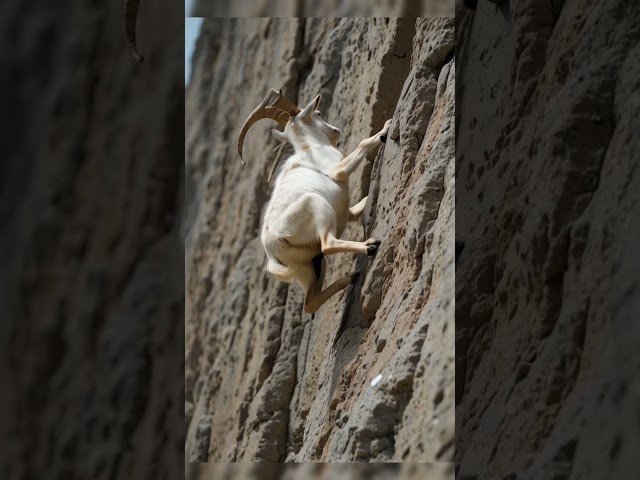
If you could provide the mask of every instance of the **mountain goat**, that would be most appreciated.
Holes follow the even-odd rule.
[[[136,25],[139,0],[124,0],[124,11],[123,15],[125,36],[129,50],[133,58],[138,62],[142,62],[144,57],[138,52],[136,44]]]
[[[283,132],[273,129],[273,133],[279,141],[290,143],[296,152],[284,163],[277,176],[273,192],[264,215],[261,240],[268,258],[267,270],[279,280],[290,283],[296,279],[305,290],[304,309],[307,313],[315,313],[330,297],[358,280],[360,272],[344,276],[322,291],[326,265],[324,256],[342,252],[375,255],[381,242],[373,238],[360,242],[339,239],[348,221],[358,219],[364,210],[367,196],[350,208],[348,178],[370,150],[385,143],[391,120],[385,123],[383,129],[372,137],[362,140],[354,152],[344,158],[336,147],[341,131],[325,122],[317,109],[320,99],[320,94],[302,110],[276,90],[272,88],[264,101],[254,110],[245,122],[238,137],[238,155],[242,164],[242,147],[245,136],[250,127],[259,120],[267,118],[275,120],[285,127]]]

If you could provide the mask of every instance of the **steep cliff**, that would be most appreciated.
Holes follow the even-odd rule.
[[[582,0],[551,1],[527,0],[519,2],[478,2],[475,11],[459,10],[458,64],[456,172],[456,371],[456,462],[459,478],[632,478],[637,475],[638,413],[639,396],[634,381],[640,370],[637,348],[640,325],[637,320],[639,296],[637,239],[640,227],[639,174],[640,88],[640,3],[621,0],[602,2]]]
[[[186,243],[186,461],[359,461],[392,460],[451,462],[453,458],[454,422],[454,82],[454,18],[432,19],[261,19],[205,20],[193,60],[193,74],[186,98],[186,172],[188,212]],[[370,258],[341,254],[328,258],[326,284],[357,268],[364,273],[358,283],[333,297],[312,319],[302,312],[302,289],[278,282],[265,272],[265,255],[258,238],[261,214],[272,188],[266,181],[278,142],[270,134],[271,123],[258,124],[246,138],[244,155],[248,165],[242,168],[235,155],[235,138],[246,117],[271,87],[280,89],[300,105],[322,93],[321,110],[328,121],[342,129],[341,149],[350,153],[362,139],[378,131],[387,119],[393,118],[390,137],[383,149],[373,152],[351,177],[351,203],[370,196],[362,220],[349,226],[342,238],[363,239],[374,236],[383,240],[377,256]]]

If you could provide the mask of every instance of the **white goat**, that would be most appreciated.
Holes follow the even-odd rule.
[[[322,291],[326,264],[323,256],[344,252],[374,255],[381,241],[371,238],[363,242],[339,240],[348,220],[357,220],[363,212],[367,196],[349,209],[349,196],[348,177],[371,150],[386,141],[390,120],[386,122],[383,129],[375,135],[362,141],[354,152],[345,157],[335,148],[341,133],[339,129],[326,123],[317,109],[320,99],[320,94],[302,110],[276,90],[272,89],[266,98],[247,119],[238,138],[238,154],[242,162],[242,146],[244,138],[251,125],[263,118],[271,118],[285,126],[284,132],[273,129],[273,134],[282,142],[290,142],[296,153],[288,159],[278,173],[272,195],[264,215],[261,239],[268,258],[267,270],[280,280],[289,283],[296,279],[305,290],[304,311],[312,314],[333,295],[359,279],[359,272],[344,276]]]

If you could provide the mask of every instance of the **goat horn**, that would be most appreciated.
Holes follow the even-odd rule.
[[[143,56],[138,51],[136,45],[136,25],[139,0],[125,0],[124,5],[124,24],[125,36],[130,53],[137,62],[143,62]]]
[[[275,107],[277,107],[293,116],[297,115],[301,110],[295,104],[282,94],[282,90],[280,90],[277,97]]]
[[[248,131],[253,124],[262,119],[269,118],[275,120],[282,125],[285,126],[290,119],[301,111],[295,104],[284,96],[281,91],[276,91],[275,89],[271,89],[265,98],[257,108],[252,112],[244,123],[240,132],[237,143],[238,154],[241,164],[246,165],[242,158],[242,149],[245,136]]]

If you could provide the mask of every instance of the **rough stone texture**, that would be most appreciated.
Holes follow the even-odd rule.
[[[459,478],[632,478],[637,475],[638,409],[640,398],[637,383],[640,361],[637,355],[639,333],[638,240],[640,227],[639,174],[640,88],[640,3],[616,0],[610,2],[526,0],[495,5],[479,1],[475,11],[459,10],[457,121],[456,310],[456,456]]]
[[[399,0],[395,1],[383,0],[327,0],[321,1],[309,0],[195,0],[193,8],[189,15],[197,17],[209,17],[213,18],[228,17],[363,17],[408,17],[431,16],[453,16],[454,8],[454,0]]]
[[[0,5],[0,59],[2,107],[0,245],[3,256],[0,277],[0,442],[0,476],[4,479],[48,478],[52,479],[179,478],[183,468],[183,393],[179,387],[183,373],[182,325],[184,296],[180,219],[184,196],[183,129],[183,23],[176,5],[161,15],[142,1],[139,23],[140,45],[146,59],[137,65],[129,55],[122,30],[122,2],[36,1],[28,3],[7,0]]]
[[[185,459],[192,462],[206,455],[211,462],[278,461],[452,461],[454,433],[454,107],[455,71],[453,18],[436,19],[279,19],[205,20],[194,54],[192,80],[187,90],[186,146],[188,215],[186,253],[186,409],[189,417]],[[382,246],[374,259],[341,254],[328,258],[326,285],[357,268],[364,272],[359,282],[330,299],[312,319],[302,312],[303,292],[299,286],[279,283],[264,271],[265,255],[258,238],[261,214],[272,188],[266,182],[278,141],[269,133],[276,125],[267,121],[253,127],[243,148],[247,165],[242,168],[235,154],[235,139],[245,118],[273,86],[301,105],[322,92],[321,110],[328,121],[342,129],[341,148],[347,153],[393,118],[390,139],[354,172],[350,179],[352,204],[369,194],[368,204],[360,222],[349,225],[343,239],[381,238]],[[201,418],[211,418],[210,442],[201,442]],[[373,388],[370,382],[380,374],[383,379]]]

